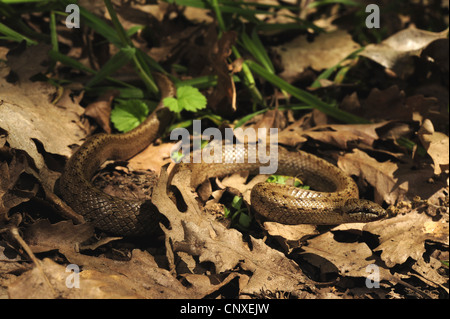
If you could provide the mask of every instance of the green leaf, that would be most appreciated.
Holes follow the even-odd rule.
[[[176,98],[172,97],[168,97],[163,100],[163,104],[167,107],[173,112],[179,113],[181,110],[179,106],[178,101]]]
[[[232,201],[232,207],[238,210],[241,208],[243,202],[243,198],[238,196],[234,196],[233,200]]]
[[[224,207],[224,217],[226,218],[230,218],[231,216],[231,210],[226,207]]]
[[[179,113],[183,110],[194,112],[206,108],[206,104],[207,102],[205,96],[196,88],[189,86],[182,86],[177,89],[177,98],[168,97],[163,100],[164,105],[170,109],[173,112]]]
[[[252,217],[245,213],[241,213],[240,215],[239,213],[239,220],[238,225],[243,228],[246,229],[248,229],[250,226],[252,219]]]
[[[183,153],[180,151],[175,151],[177,152],[172,152],[170,156],[172,160],[176,163],[182,162],[181,161],[184,157]]]
[[[148,105],[144,102],[140,100],[126,100],[124,101],[120,101],[111,112],[111,120],[117,129],[122,132],[128,132],[136,127],[145,120],[149,111]]]

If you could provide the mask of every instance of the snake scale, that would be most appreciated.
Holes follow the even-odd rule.
[[[130,132],[122,134],[96,134],[87,139],[71,157],[65,167],[59,183],[59,192],[64,201],[76,212],[102,230],[124,236],[139,236],[156,232],[162,217],[150,201],[123,199],[106,194],[91,184],[91,179],[102,163],[108,159],[117,160],[129,159],[150,144],[170,121],[170,112],[163,105],[163,98],[175,95],[174,86],[168,78],[161,74],[155,74],[155,79],[161,93],[161,99],[157,107],[142,124]],[[382,207],[370,201],[358,198],[358,189],[352,178],[330,163],[313,155],[302,151],[290,152],[280,147],[278,153],[278,174],[298,176],[314,189],[321,191],[313,191],[272,183],[259,183],[251,190],[251,206],[259,214],[270,220],[286,224],[338,224],[350,222],[368,222],[385,217],[386,213]],[[241,170],[246,170],[256,174],[260,166],[259,162],[253,163],[225,163],[220,164],[208,163],[178,164],[175,169],[190,169],[192,173],[191,185],[195,187],[209,177],[222,176]],[[223,156],[236,158],[237,154],[225,152]],[[247,148],[240,156],[246,157]]]

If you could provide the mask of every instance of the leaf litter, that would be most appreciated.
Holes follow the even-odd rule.
[[[236,286],[238,293],[232,297],[268,297],[273,293],[282,293],[294,298],[395,298],[408,296],[437,298],[442,294],[448,295],[448,274],[440,261],[448,259],[448,119],[445,98],[408,91],[397,82],[390,86],[370,88],[366,94],[350,93],[341,105],[367,118],[380,120],[375,124],[353,125],[336,124],[318,111],[304,114],[299,120],[290,112],[268,112],[249,121],[246,126],[280,128],[279,141],[285,145],[307,149],[335,163],[348,174],[355,177],[363,194],[390,209],[392,218],[365,224],[352,224],[333,227],[319,227],[308,225],[291,226],[255,220],[260,230],[246,233],[230,228],[219,216],[223,206],[214,204],[226,201],[228,190],[242,194],[245,202],[250,205],[248,193],[253,184],[265,177],[250,179],[244,173],[216,181],[219,191],[212,186],[205,187],[200,197],[218,211],[213,215],[200,206],[196,195],[186,183],[190,176],[175,176],[171,186],[177,188],[186,206],[183,211],[167,196],[166,189],[170,181],[164,167],[153,191],[153,202],[170,222],[170,227],[162,226],[163,234],[144,247],[120,238],[104,236],[99,239],[90,224],[77,225],[41,213],[37,218],[30,211],[17,220],[17,212],[27,208],[22,204],[42,198],[38,187],[52,188],[60,170],[55,164],[68,157],[74,145],[80,145],[91,129],[79,120],[84,111],[68,89],[56,105],[50,101],[57,92],[50,86],[28,81],[29,76],[44,70],[25,58],[34,53],[25,51],[23,58],[10,65],[21,79],[20,85],[12,85],[4,80],[10,70],[2,65],[0,81],[1,106],[0,131],[0,235],[19,225],[29,248],[39,259],[39,266],[30,262],[23,246],[4,237],[0,242],[0,295],[17,298],[214,298],[227,295],[226,291]],[[438,41],[442,41],[443,33],[431,33],[411,28],[399,32],[378,45],[367,46],[360,55],[370,58],[403,80],[416,70],[404,62],[413,58],[436,57],[435,62],[445,71],[445,63],[429,49]],[[286,55],[281,59],[292,81],[309,72],[307,68],[319,71],[333,66],[358,47],[347,32],[337,31],[340,36],[331,38],[347,48],[336,47],[341,54],[330,59],[299,60],[304,64],[290,68]],[[171,144],[163,143],[158,147],[150,146],[131,167],[143,170],[162,166],[166,162]],[[161,46],[152,48],[149,53],[159,61],[177,54],[186,55],[191,51],[178,52],[177,44],[200,32],[190,27]],[[361,278],[367,279],[372,265],[378,266],[382,289],[355,288]],[[417,138],[426,155],[421,157],[406,152],[398,142],[401,137]],[[67,289],[67,264],[80,266],[81,289]],[[235,101],[236,87],[230,76],[221,75],[225,92],[216,92],[222,99]],[[108,131],[107,116],[110,101],[107,97],[107,102],[93,107],[94,117]],[[168,7],[141,5],[138,10],[151,13],[161,21]],[[313,41],[319,57],[326,56],[328,43],[324,36]],[[212,21],[200,10],[188,18],[194,21]],[[408,49],[391,43],[413,39],[417,45]],[[282,47],[303,47],[298,45],[309,41],[295,39]],[[124,10],[122,20],[134,19]],[[225,56],[229,43],[216,56]],[[304,47],[300,54],[311,55],[310,51]],[[232,103],[231,109],[235,111],[241,105]],[[229,65],[217,66],[223,72]],[[38,53],[49,48],[36,47]],[[191,44],[191,50],[198,49],[197,44]],[[52,209],[44,205],[45,213]],[[78,56],[74,49],[70,54]]]

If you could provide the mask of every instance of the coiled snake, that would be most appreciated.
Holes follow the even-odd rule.
[[[101,191],[91,183],[91,178],[102,163],[108,159],[117,160],[126,160],[141,151],[154,140],[170,120],[170,112],[163,105],[163,98],[175,95],[174,85],[166,76],[159,74],[154,75],[161,92],[161,99],[155,110],[140,126],[125,134],[96,134],[87,139],[68,161],[59,182],[59,191],[62,198],[77,212],[100,229],[119,235],[128,236],[136,236],[154,233],[159,227],[161,216],[150,201],[127,200],[111,196]],[[368,222],[382,218],[387,214],[382,207],[370,201],[358,198],[358,189],[354,181],[335,166],[311,154],[300,151],[291,152],[279,147],[278,156],[278,174],[298,176],[317,191],[305,190],[289,186],[270,183],[259,183],[251,190],[251,205],[255,211],[269,220],[287,224],[337,224],[351,222]],[[179,168],[192,170],[193,179],[190,184],[195,187],[208,178],[215,176],[223,176],[241,170],[248,170],[252,173],[256,173],[261,164],[257,163],[187,164],[179,164]],[[236,157],[236,154],[225,153],[224,157]],[[245,153],[240,155],[247,157]]]

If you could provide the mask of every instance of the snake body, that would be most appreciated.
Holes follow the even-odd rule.
[[[155,111],[139,126],[126,134],[96,134],[86,140],[67,162],[59,183],[60,195],[73,210],[102,230],[125,236],[136,236],[154,233],[159,227],[161,215],[149,201],[123,199],[108,195],[92,185],[91,179],[102,163],[108,159],[125,160],[140,152],[155,139],[170,118],[169,111],[162,105],[163,98],[175,95],[175,90],[171,80],[160,74],[154,75],[161,92],[161,100]],[[305,190],[289,186],[270,183],[259,183],[251,190],[251,205],[256,212],[270,220],[286,224],[337,224],[351,222],[368,222],[382,218],[387,214],[382,207],[370,201],[358,198],[358,189],[354,181],[335,166],[328,162],[311,154],[300,151],[291,152],[279,147],[278,156],[278,174],[298,176],[317,191]],[[223,152],[223,163],[207,163],[178,164],[176,170],[189,168],[192,172],[191,185],[195,187],[210,177],[220,177],[241,170],[246,170],[256,174],[261,165],[257,159],[255,163],[247,163],[248,145],[242,154],[237,154],[233,148]],[[238,157],[243,157],[243,162],[232,163]]]

